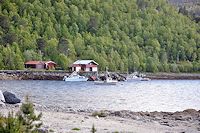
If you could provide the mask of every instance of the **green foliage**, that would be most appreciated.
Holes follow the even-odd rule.
[[[0,115],[0,132],[3,133],[36,133],[38,128],[40,128],[42,124],[42,122],[40,121],[42,114],[36,115],[34,112],[33,104],[29,101],[28,97],[26,97],[25,103],[23,103],[21,107],[19,112],[14,115],[13,112],[9,113],[7,117],[4,117]]]
[[[91,133],[93,133],[97,132],[97,130],[94,125],[94,123],[92,126]]]
[[[40,123],[40,120],[42,116],[41,112],[39,115],[36,115],[34,111],[33,105],[29,100],[28,95],[25,100],[25,103],[23,103],[20,109],[20,113],[19,111],[17,115],[19,121],[20,121],[25,129],[25,132],[29,133],[32,132],[36,132],[39,127],[41,127],[42,123],[41,121]],[[39,122],[36,122],[37,121]]]
[[[1,70],[4,69],[3,57],[1,53],[0,54],[0,68]]]
[[[14,116],[13,112],[9,113],[7,117],[0,116],[0,132],[3,133],[22,133],[23,131],[23,127],[20,121]]]
[[[104,70],[105,66],[109,66],[109,71],[119,71],[123,72],[130,71],[143,71],[156,72],[160,71],[169,72],[195,72],[200,70],[197,67],[200,61],[200,26],[188,17],[181,14],[187,14],[186,10],[177,11],[174,7],[170,5],[164,0],[131,0],[125,1],[121,0],[107,1],[91,0],[93,1],[55,0],[36,0],[22,1],[4,0],[0,5],[0,69],[24,69],[23,62],[30,60],[52,60],[56,62],[61,69],[68,69],[68,65],[73,61],[77,59],[94,59],[100,64],[99,69]]]
[[[72,130],[78,131],[82,130],[79,128],[73,128]]]
[[[106,117],[107,115],[105,112],[101,111],[96,111],[92,113],[92,116],[97,117],[95,116],[102,117]]]

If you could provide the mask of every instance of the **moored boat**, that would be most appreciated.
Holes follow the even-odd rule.
[[[126,81],[150,81],[151,79],[150,78],[146,78],[143,76],[146,76],[142,74],[138,74],[138,72],[135,72],[127,76]]]
[[[95,81],[93,82],[97,85],[115,85],[119,82],[117,80],[107,79],[103,81]]]
[[[66,81],[71,81],[69,82],[78,81],[88,81],[88,78],[84,76],[80,76],[77,72],[73,72],[70,76],[66,77],[68,76],[64,76],[63,80]]]
[[[106,70],[109,68],[106,68],[105,77],[107,79],[100,81],[95,81],[93,82],[97,85],[115,85],[119,82],[116,80],[114,80],[110,77],[112,76],[108,76],[110,75],[108,71]]]

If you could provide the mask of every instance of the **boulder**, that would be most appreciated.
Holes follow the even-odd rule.
[[[5,102],[9,104],[14,104],[19,103],[22,101],[20,99],[16,97],[13,93],[5,91],[3,94],[5,99]]]
[[[0,101],[0,107],[6,106],[4,105],[6,104]]]
[[[5,103],[5,99],[3,94],[1,90],[0,91],[0,102],[1,102]]]

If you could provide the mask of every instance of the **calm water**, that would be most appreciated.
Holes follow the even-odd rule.
[[[120,82],[117,86],[96,85],[92,82],[81,82],[77,83],[60,81],[41,81],[30,80],[26,81],[0,81],[0,90],[5,91],[10,91],[14,93],[22,99],[26,94],[30,95],[33,102],[44,105],[50,106],[69,107],[69,106],[75,109],[96,109],[121,110],[144,111],[180,111],[185,109],[192,108],[200,110],[200,80],[160,80],[144,81],[124,82]]]

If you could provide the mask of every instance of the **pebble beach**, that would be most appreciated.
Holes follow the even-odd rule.
[[[117,111],[105,110],[98,111],[92,110],[75,110],[69,107],[68,109],[63,110],[58,108],[50,107],[45,107],[41,105],[35,105],[36,113],[42,112],[43,116],[42,117],[43,126],[42,127],[44,131],[49,131],[59,133],[72,133],[76,132],[83,133],[90,132],[93,124],[94,124],[96,129],[98,133],[118,132],[127,133],[127,132],[132,133],[164,133],[168,132],[173,133],[195,133],[200,132],[200,109],[199,111],[192,109],[188,109],[183,111],[177,112],[134,112],[126,110]],[[7,105],[0,107],[1,114],[6,115],[10,111],[18,112],[20,104],[16,105]]]

